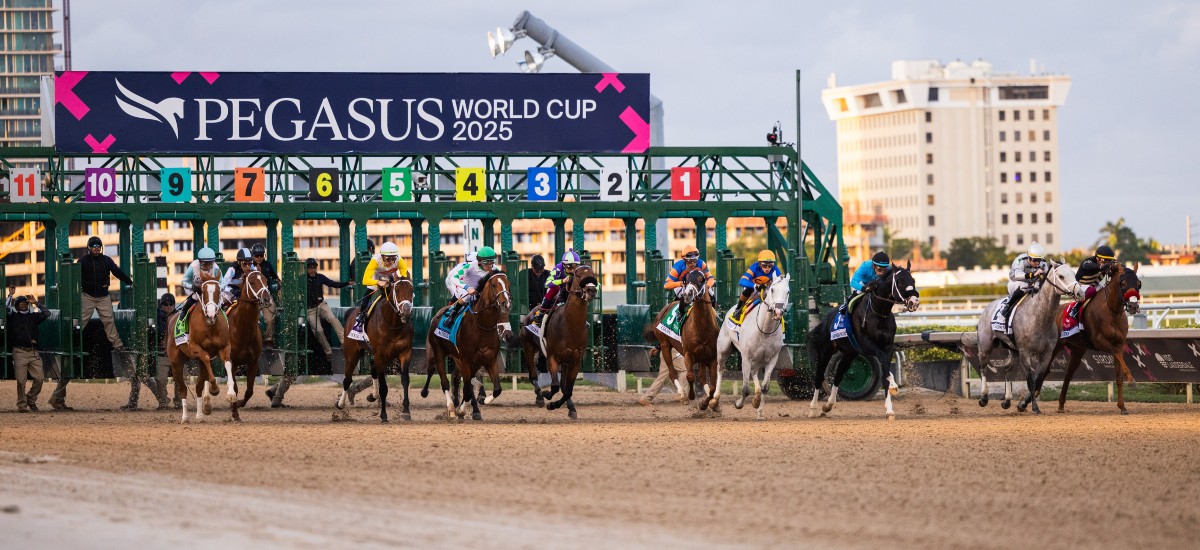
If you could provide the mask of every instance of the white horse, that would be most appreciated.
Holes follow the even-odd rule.
[[[723,367],[727,358],[736,346],[741,356],[743,383],[741,391],[734,404],[736,409],[741,409],[749,392],[752,378],[754,386],[752,405],[757,411],[757,420],[765,420],[764,413],[765,400],[763,396],[767,392],[771,377],[784,344],[783,313],[789,301],[790,291],[790,275],[773,278],[764,292],[763,303],[748,313],[741,326],[735,326],[729,319],[737,314],[736,307],[726,313],[717,342],[717,367]]]

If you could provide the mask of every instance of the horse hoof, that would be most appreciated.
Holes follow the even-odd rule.
[[[886,420],[890,422],[897,420],[894,414],[889,414],[887,415],[886,416]]]
[[[568,416],[569,420],[578,420],[578,416],[576,412],[577,411],[569,411]]]
[[[536,400],[534,405],[538,408],[542,408],[546,406],[544,398],[543,398],[539,396]]]
[[[381,417],[381,421],[380,419],[381,424],[386,424],[390,423],[388,419],[385,417]]]
[[[1128,415],[1130,414],[1128,410],[1126,410],[1122,409],[1120,413],[1122,415]]]
[[[480,413],[473,413],[471,418],[475,421],[481,421],[482,417]]]
[[[986,407],[988,404],[989,400],[986,396],[979,398],[978,403],[980,407]]]
[[[889,394],[893,397],[894,397],[898,396],[899,392],[898,388],[894,387],[890,387],[888,390]]]
[[[550,411],[556,410],[560,405],[553,402],[551,402],[546,404],[546,409]]]
[[[367,397],[367,401],[373,403],[377,400],[377,397],[373,394],[369,394]]]
[[[1011,406],[1011,401],[1009,400],[1002,400],[1001,405],[1002,409],[1009,409]]]
[[[833,407],[828,404],[826,404],[822,406],[822,414],[828,413],[831,412],[831,411]]]
[[[760,406],[762,402],[762,398],[761,396],[756,394],[752,400],[752,404],[751,402],[753,408],[758,409]]]
[[[736,399],[738,400],[735,400],[734,405],[735,409],[740,410],[743,408],[744,404],[744,400],[740,399]]]
[[[1019,404],[1018,403],[1017,408],[1018,412],[1024,413],[1026,410],[1027,405]]]
[[[483,401],[484,405],[490,405],[494,400],[494,396],[488,395],[490,396],[485,397]]]
[[[427,398],[429,393],[430,392],[426,389],[422,389],[420,393],[421,397],[423,398]]]
[[[401,419],[405,421],[411,421],[411,414],[409,413],[404,413],[401,415]]]

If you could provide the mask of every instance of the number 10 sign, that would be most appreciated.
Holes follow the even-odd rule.
[[[115,180],[116,170],[113,168],[86,168],[84,173],[85,183],[85,202],[115,202],[116,198],[116,188]]]

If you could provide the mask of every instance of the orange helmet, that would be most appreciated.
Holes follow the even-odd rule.
[[[696,246],[692,245],[685,246],[683,251],[683,255],[685,259],[697,259],[699,256],[699,252]]]

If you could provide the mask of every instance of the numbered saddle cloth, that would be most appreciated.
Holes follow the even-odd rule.
[[[369,319],[377,304],[382,299],[382,295],[376,295],[369,304],[366,312],[362,318],[362,321],[357,321],[347,334],[347,338],[362,342],[370,342],[365,329],[365,324]]]
[[[1067,338],[1083,331],[1084,329],[1081,317],[1084,305],[1086,305],[1087,300],[1081,302],[1079,301],[1073,302],[1071,305],[1064,309],[1061,320],[1061,338]]]
[[[185,344],[189,342],[189,330],[187,320],[187,315],[191,308],[188,309],[188,310],[181,312],[177,318],[173,328],[173,336],[175,343],[177,346]]]
[[[668,311],[656,328],[662,333],[676,341],[682,343],[680,332],[682,324],[687,315],[687,310],[678,303],[674,303],[670,307]]]
[[[434,331],[435,335],[444,339],[457,347],[457,338],[461,324],[470,306],[462,306],[452,318],[450,315],[443,315]]]
[[[990,322],[991,322],[992,331],[1010,334],[1011,332],[1011,328],[1004,316],[1004,311],[1006,308],[1010,297],[1005,297],[998,303],[997,308],[993,311],[993,316]]]
[[[735,326],[740,327],[743,323],[746,317],[752,309],[762,302],[758,299],[754,299],[745,304],[741,310],[732,312],[732,313],[727,320]]]
[[[835,316],[832,324],[830,328],[830,341],[849,338],[851,330],[850,313],[840,309]]]

